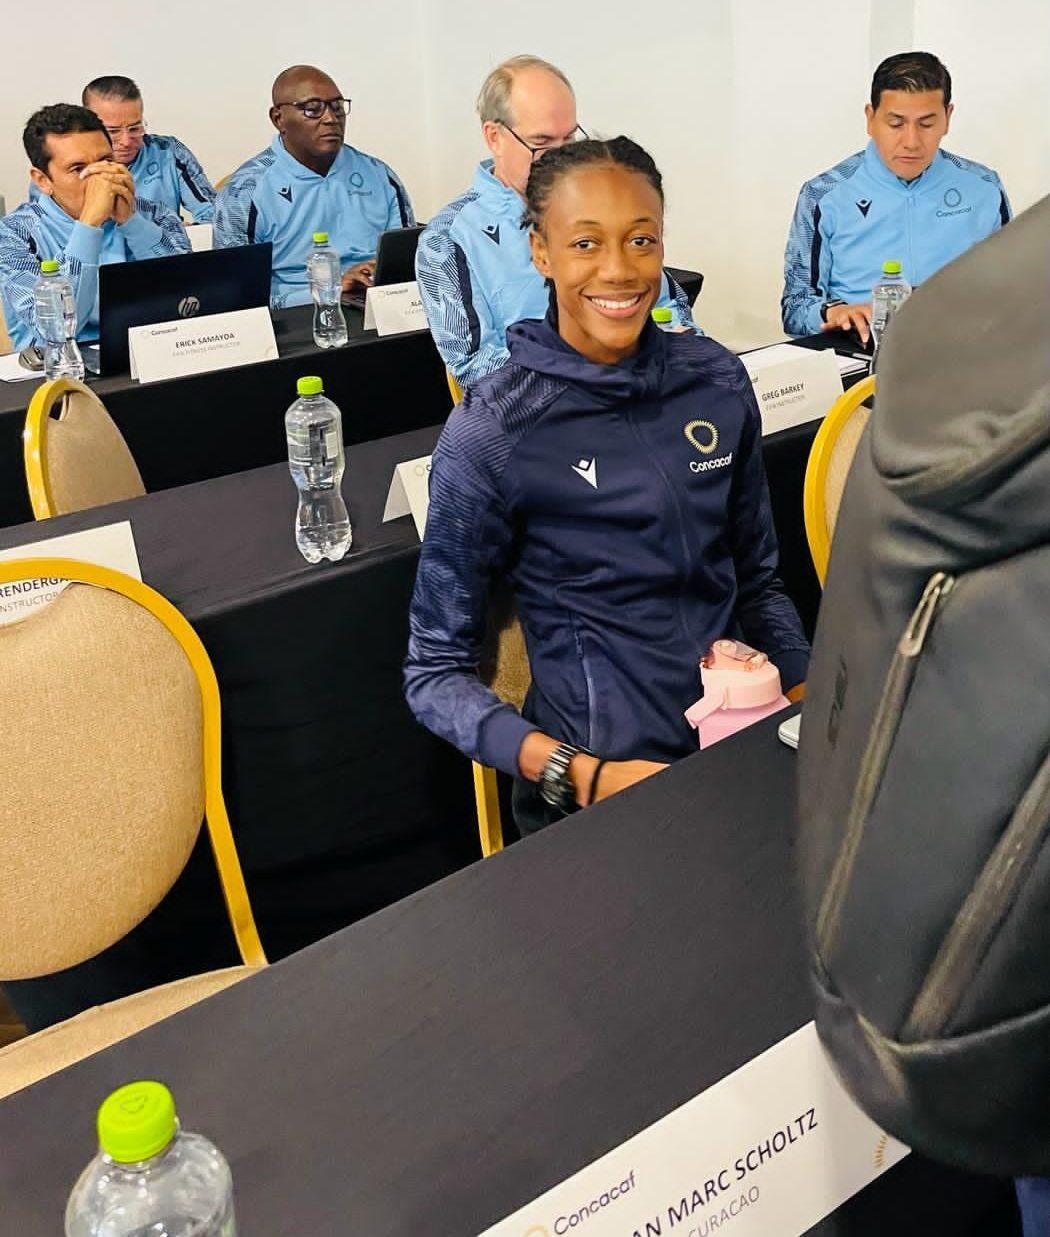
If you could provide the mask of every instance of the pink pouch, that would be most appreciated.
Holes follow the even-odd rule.
[[[699,664],[705,695],[685,712],[686,719],[698,732],[699,745],[703,749],[740,730],[788,706],[790,702],[782,693],[779,672],[766,655],[739,641],[724,639],[715,642]]]

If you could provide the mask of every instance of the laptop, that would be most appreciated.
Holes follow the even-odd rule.
[[[423,230],[423,225],[407,228],[385,231],[379,236],[373,286],[385,286],[415,281],[415,259],[419,238]],[[367,289],[357,286],[343,296],[343,302],[364,310]]]
[[[271,278],[272,244],[268,242],[246,246],[190,253],[161,258],[102,265],[99,269],[99,370],[105,376],[129,371],[128,328],[191,317],[239,310],[269,305]]]

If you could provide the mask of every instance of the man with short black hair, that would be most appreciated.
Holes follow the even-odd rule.
[[[415,220],[408,194],[399,178],[386,163],[343,142],[350,105],[332,78],[313,66],[296,65],[280,73],[273,84],[270,120],[278,132],[268,148],[241,166],[219,192],[216,206],[215,243],[224,247],[269,241],[273,243],[271,305],[276,308],[310,303],[311,295],[306,269],[314,232],[325,232],[341,257],[343,289],[371,285],[379,236],[384,231],[414,226]]]
[[[90,340],[98,338],[98,268],[101,264],[167,256],[191,249],[181,220],[164,206],[138,198],[130,170],[113,160],[110,138],[96,113],[76,105],[58,104],[41,109],[28,120],[22,137],[37,195],[0,220],[0,288],[9,335],[16,349],[43,342],[36,329],[34,290],[42,260],[56,258],[73,287],[77,311],[77,339]]]
[[[575,94],[564,72],[536,56],[518,55],[495,67],[483,83],[477,102],[482,135],[492,157],[479,163],[471,188],[438,213],[423,232],[417,252],[416,269],[421,297],[438,350],[451,374],[464,387],[503,365],[508,358],[505,330],[517,320],[545,317],[549,300],[546,284],[533,265],[524,216],[524,193],[532,165],[544,152],[586,135],[577,122]],[[658,304],[671,310],[673,323],[694,328],[690,306],[684,292],[665,274]]]
[[[142,95],[136,83],[126,76],[110,75],[95,78],[83,90],[82,103],[100,117],[112,142],[114,161],[128,167],[134,179],[137,197],[159,203],[178,213],[181,206],[195,223],[209,223],[213,220],[215,191],[198,161],[189,149],[175,137],[154,135],[147,132]]]
[[[953,113],[950,73],[934,54],[910,51],[887,58],[876,68],[866,109],[868,146],[802,185],[786,249],[782,315],[785,332],[798,337],[832,329],[853,330],[865,344],[870,336],[871,294],[886,260],[900,260],[904,277],[915,286],[1009,221],[1012,213],[1003,185],[993,169],[939,149]]]

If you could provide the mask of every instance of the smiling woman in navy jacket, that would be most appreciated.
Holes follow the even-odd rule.
[[[698,660],[716,638],[734,634],[769,654],[789,691],[804,679],[809,649],[797,614],[777,578],[777,548],[763,466],[760,417],[746,371],[736,357],[708,337],[660,332],[649,320],[663,276],[663,197],[661,176],[648,153],[622,136],[610,141],[583,141],[550,151],[533,166],[526,195],[534,263],[554,291],[547,320],[519,322],[508,330],[509,363],[473,386],[447,423],[433,456],[428,520],[411,610],[405,696],[418,719],[472,758],[516,776],[515,815],[526,832],[627,786],[697,748],[683,712],[700,694]],[[522,714],[499,700],[477,677],[493,584],[510,582],[526,639],[533,682]]]

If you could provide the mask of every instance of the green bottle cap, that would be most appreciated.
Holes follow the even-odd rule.
[[[155,1156],[171,1143],[178,1129],[173,1096],[167,1087],[156,1081],[137,1081],[121,1087],[109,1095],[99,1108],[97,1120],[99,1143],[103,1151],[114,1160],[121,1163],[141,1162]]]
[[[327,244],[329,240],[329,236],[327,232],[316,232],[312,234],[313,243],[318,244]]]
[[[323,392],[323,382],[321,378],[317,376],[306,376],[298,379],[297,386],[297,393],[301,396],[309,396],[318,395]]]
[[[673,321],[673,315],[671,309],[667,307],[657,307],[652,310],[651,315],[653,321],[658,324],[667,324]]]
[[[888,260],[883,263],[883,274],[900,274],[902,269],[900,261],[896,260]]]
[[[45,259],[40,264],[40,270],[42,274],[54,274],[59,272],[59,261],[52,259]]]

